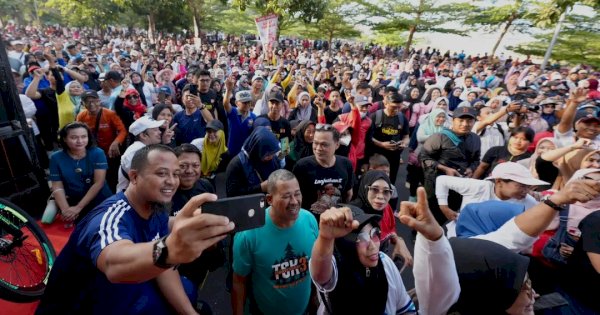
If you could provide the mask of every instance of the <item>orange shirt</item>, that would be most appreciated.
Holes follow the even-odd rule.
[[[96,141],[98,146],[108,155],[109,148],[113,141],[117,140],[118,143],[122,144],[126,138],[128,133],[122,121],[114,111],[105,108],[101,108],[102,112],[97,133],[97,137]],[[83,110],[78,115],[76,120],[85,123],[91,130],[93,135],[95,133],[96,119],[96,115],[91,115],[88,110]]]

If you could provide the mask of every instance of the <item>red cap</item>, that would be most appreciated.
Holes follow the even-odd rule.
[[[41,69],[41,67],[34,65],[33,65],[29,67],[28,72],[30,72],[30,73],[36,70],[37,69]]]

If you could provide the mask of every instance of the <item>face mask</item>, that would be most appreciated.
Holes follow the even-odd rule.
[[[351,140],[351,136],[350,135],[346,135],[341,137],[339,143],[340,141],[340,144],[344,146],[348,146],[350,144]]]
[[[366,117],[367,113],[362,113],[361,111],[360,115],[361,119],[364,119]]]

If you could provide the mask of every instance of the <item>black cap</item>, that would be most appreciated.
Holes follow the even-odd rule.
[[[268,96],[268,101],[278,101],[276,102],[282,103],[284,102],[284,98],[283,94],[279,91],[275,90],[271,90]]]
[[[110,79],[121,82],[120,81],[124,78],[123,77],[120,72],[114,71],[110,71],[107,73],[106,74],[104,79],[106,80],[110,80]]]
[[[66,46],[67,49],[71,49],[76,47],[76,43],[72,42],[70,44],[69,42]]]
[[[207,123],[206,129],[209,129],[217,131],[219,130],[223,130],[224,128],[223,124],[217,119],[214,119]]]
[[[456,118],[469,117],[475,119],[477,115],[477,112],[475,108],[464,106],[460,107],[458,107],[453,113],[453,117]]]
[[[359,222],[358,228],[354,230],[343,238],[352,242],[355,242],[358,234],[364,226],[370,223],[373,225],[379,226],[379,222],[382,217],[377,214],[367,214],[361,209],[353,205],[345,204],[340,204],[339,207],[348,207],[352,213],[353,219]]]
[[[598,111],[596,106],[586,106],[582,108],[578,110],[577,110],[574,121],[574,125],[578,123],[578,122],[582,122],[586,123],[595,122],[600,123],[600,118],[597,117],[597,111]]]
[[[404,101],[402,96],[398,93],[391,93],[389,97],[389,101],[393,103],[402,103]]]
[[[96,91],[92,90],[86,90],[82,93],[81,98],[84,100],[90,97],[99,98],[99,96]]]

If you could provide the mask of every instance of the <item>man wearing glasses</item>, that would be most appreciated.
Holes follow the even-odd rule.
[[[332,125],[326,124],[317,124],[312,145],[314,154],[315,155],[302,158],[295,165],[293,171],[299,181],[303,197],[302,207],[305,209],[311,209],[312,204],[316,202],[322,194],[327,193],[334,188],[340,193],[341,202],[349,202],[352,198],[352,189],[354,181],[354,174],[351,162],[348,158],[335,155],[335,152],[339,146],[340,133]],[[317,219],[321,213],[314,213]]]
[[[252,131],[254,120],[256,119],[256,115],[249,110],[253,101],[252,95],[250,91],[243,90],[236,93],[235,96],[235,107],[231,106],[231,97],[235,86],[236,80],[234,76],[229,76],[225,82],[225,95],[223,103],[230,129],[230,133],[228,139],[227,146],[230,156],[235,156],[240,152],[243,144]]]

